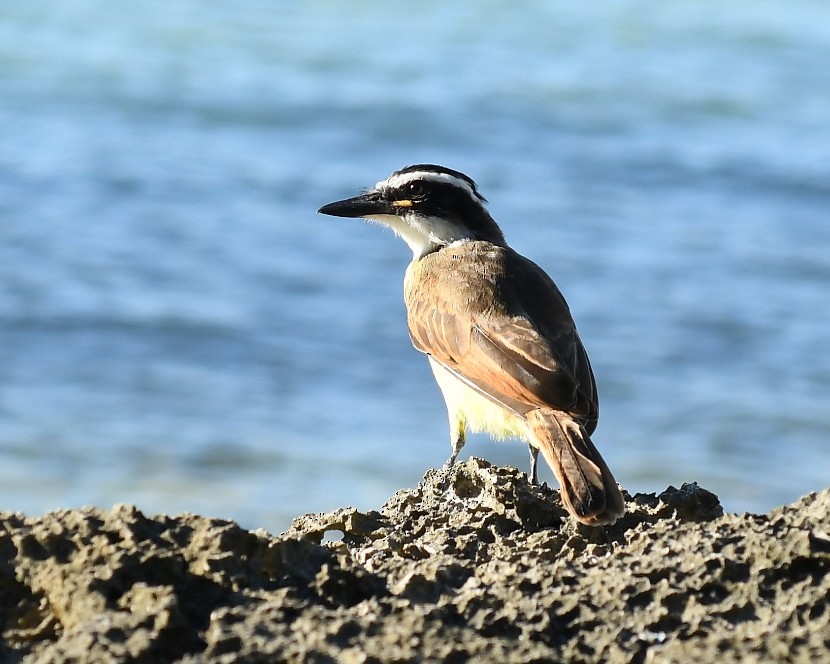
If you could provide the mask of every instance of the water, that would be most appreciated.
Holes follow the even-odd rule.
[[[830,223],[830,15],[824,2],[613,2],[577,7],[570,3],[375,3],[146,3],[32,1],[0,4],[0,507],[35,514],[59,507],[132,501],[148,512],[196,512],[280,531],[294,515],[348,505],[371,509],[445,460],[449,450],[443,403],[423,357],[411,349],[405,329],[400,284],[409,253],[402,241],[359,222],[316,216],[319,205],[355,193],[408,163],[444,163],[475,177],[512,244],[551,272],[567,296],[598,376],[603,414],[595,440],[619,479],[632,491],[656,491],[693,480],[717,492],[729,511],[762,511],[828,485],[830,421]],[[526,468],[525,446],[474,436],[464,452]]]

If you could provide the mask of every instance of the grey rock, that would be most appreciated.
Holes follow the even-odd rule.
[[[147,517],[133,506],[59,511],[36,518],[0,512],[0,662],[406,662],[414,661],[573,662],[815,662],[830,659],[830,489],[764,515],[724,514],[716,496],[692,483],[657,494],[627,496],[629,513],[610,528],[592,528],[576,524],[561,507],[556,490],[529,485],[525,474],[474,458],[449,470],[429,471],[416,489],[397,492],[380,510],[363,513],[351,508],[300,517],[280,536],[245,531],[234,523],[191,515]]]

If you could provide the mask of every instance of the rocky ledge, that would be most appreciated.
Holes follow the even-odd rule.
[[[762,515],[725,515],[715,495],[693,484],[660,493],[628,496],[629,513],[614,526],[602,529],[578,526],[564,513],[555,490],[530,485],[525,474],[472,458],[449,471],[430,471],[416,489],[397,492],[380,510],[364,513],[350,508],[296,519],[290,530],[280,536],[246,531],[231,522],[188,515],[147,517],[132,506],[60,511],[38,518],[0,513],[0,662],[380,662],[439,661],[550,662],[829,661],[830,644],[830,490]]]

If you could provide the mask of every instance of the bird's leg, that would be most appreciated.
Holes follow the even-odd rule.
[[[451,443],[452,453],[444,465],[447,470],[453,466],[459,454],[466,442],[466,423],[461,416],[451,417],[450,423],[451,433],[450,441]]]
[[[529,475],[530,483],[534,485],[538,485],[538,463],[539,449],[529,444],[528,446],[530,457],[530,470]]]

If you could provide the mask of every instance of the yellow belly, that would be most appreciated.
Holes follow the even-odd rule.
[[[517,437],[527,441],[529,437],[527,426],[523,420],[466,384],[430,357],[430,365],[446,403],[452,432],[462,432],[468,428],[475,432],[485,432],[498,439]]]

